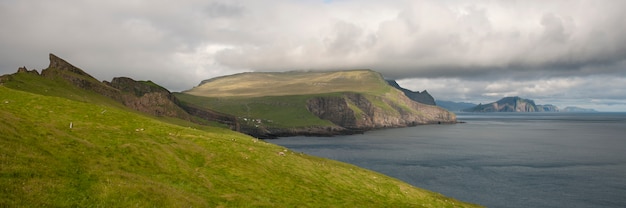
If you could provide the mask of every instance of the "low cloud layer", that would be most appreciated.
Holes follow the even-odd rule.
[[[626,77],[626,24],[625,1],[613,0],[585,1],[581,0],[531,1],[367,1],[340,0],[322,1],[305,0],[293,1],[140,1],[25,1],[10,0],[0,2],[0,73],[12,73],[20,66],[41,69],[47,66],[47,53],[54,53],[101,79],[123,76],[155,81],[174,91],[189,89],[203,79],[246,71],[320,70],[366,68],[378,71],[388,78],[400,79],[403,86],[416,90],[428,89],[438,99],[479,102],[493,101],[502,96],[515,95],[569,105],[590,106],[607,110],[626,110]]]

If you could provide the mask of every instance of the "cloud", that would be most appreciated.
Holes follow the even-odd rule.
[[[379,71],[387,77],[397,79],[429,79],[433,85],[442,80],[452,88],[444,97],[457,96],[461,98],[489,93],[499,95],[508,93],[485,89],[485,83],[517,82],[516,87],[540,93],[540,89],[534,87],[534,81],[559,83],[563,80],[596,83],[598,77],[624,78],[626,65],[626,14],[621,10],[626,7],[626,2],[617,0],[493,1],[482,0],[470,1],[399,0],[393,1],[362,0],[328,1],[303,0],[299,1],[270,0],[266,1],[223,0],[147,1],[52,1],[35,0],[27,1],[8,0],[0,2],[0,67],[2,73],[12,73],[17,67],[25,65],[30,68],[46,68],[46,54],[52,52],[102,79],[110,79],[115,76],[129,76],[139,79],[150,79],[174,91],[189,89],[205,78],[247,71],[319,70],[367,68]],[[572,90],[577,86],[555,87],[563,91]],[[479,88],[467,88],[474,85]]]

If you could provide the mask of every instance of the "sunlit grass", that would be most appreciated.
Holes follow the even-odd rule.
[[[176,125],[164,122],[114,106],[69,100],[64,98],[38,95],[15,90],[0,86],[0,189],[0,207],[220,207],[254,207],[258,206],[275,207],[346,207],[454,207],[471,206],[435,193],[416,188],[392,178],[347,164],[297,153],[223,128],[208,127],[198,128],[180,123]]]

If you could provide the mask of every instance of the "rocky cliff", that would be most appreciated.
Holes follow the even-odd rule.
[[[393,87],[400,90],[409,98],[417,102],[429,105],[436,105],[435,99],[425,90],[421,92],[416,92],[403,88],[394,80],[387,80],[388,83]]]
[[[395,100],[383,98],[378,99],[393,109],[383,109],[382,107],[374,105],[365,95],[356,93],[346,93],[340,97],[319,97],[310,99],[307,103],[307,109],[320,118],[328,120],[339,126],[352,130],[363,130],[396,127],[400,127],[415,126],[421,124],[431,124],[452,123],[456,122],[456,115],[440,108],[415,102],[405,96]]]
[[[157,116],[163,116],[180,118],[186,120],[190,120],[191,116],[179,106],[178,100],[166,89],[149,81],[136,81],[130,78],[124,77],[116,77],[110,82],[103,82],[106,84],[114,88],[119,90],[120,94],[112,97],[119,97],[118,101],[122,103],[126,106],[136,110],[142,112]]]

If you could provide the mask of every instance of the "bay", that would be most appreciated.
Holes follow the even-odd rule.
[[[492,207],[626,207],[626,113],[484,113],[480,114],[462,113],[457,115],[459,120],[467,123],[448,125],[428,125],[406,128],[378,130],[356,135],[329,137],[289,137],[266,141],[284,146],[294,151],[346,162],[397,178],[413,185],[465,201]]]

